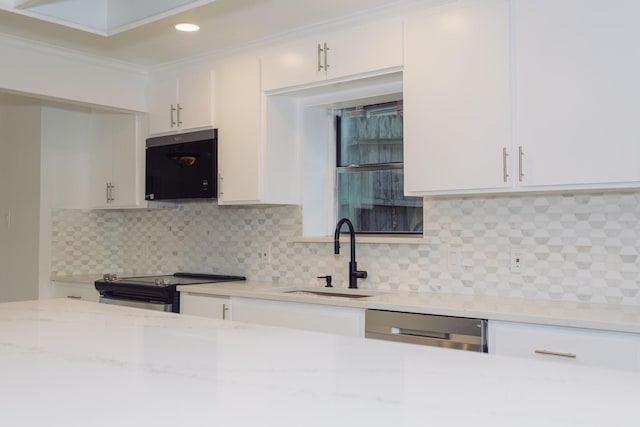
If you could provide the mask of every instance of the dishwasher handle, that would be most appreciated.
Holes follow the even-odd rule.
[[[397,335],[412,336],[424,338],[428,338],[446,340],[450,340],[452,336],[448,333],[444,333],[431,331],[420,330],[407,328],[391,327],[390,330],[391,334]]]

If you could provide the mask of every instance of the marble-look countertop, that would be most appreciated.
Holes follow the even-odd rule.
[[[363,289],[329,288],[335,291],[345,293],[371,293],[371,297],[355,299],[283,293],[283,291],[301,289],[327,290],[323,287],[307,287],[289,283],[275,283],[252,281],[243,281],[181,286],[177,290],[210,295],[243,297],[363,308],[367,308],[498,320],[560,326],[576,327],[621,332],[640,333],[640,307],[623,305],[541,300],[485,296],[436,293],[389,291],[382,291]],[[88,276],[62,276],[51,278],[54,281],[91,285],[100,277]]]
[[[1,423],[7,426],[83,426],[177,426],[386,426],[559,426],[638,426],[637,404],[640,399],[640,374],[420,346],[253,325],[74,300],[56,299],[0,304]]]
[[[316,288],[302,287],[291,284],[276,284],[262,282],[246,281],[179,286],[177,290],[210,295],[244,297],[365,308],[466,317],[561,326],[576,327],[623,332],[640,333],[640,307],[631,306],[538,300],[470,295],[389,291],[379,291],[364,289],[328,288],[334,291],[345,293],[366,293],[373,296],[365,298],[345,298],[295,294],[289,294],[282,291],[297,289],[328,290],[324,287]]]

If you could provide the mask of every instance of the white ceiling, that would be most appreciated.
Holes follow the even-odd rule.
[[[229,48],[364,11],[402,2],[402,0],[40,0],[0,0],[0,33],[108,57],[145,66],[154,66]],[[195,33],[182,33],[173,29],[173,25],[184,20],[200,25],[201,30]]]

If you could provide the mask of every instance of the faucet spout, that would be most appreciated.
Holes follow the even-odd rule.
[[[347,218],[341,218],[337,224],[334,235],[334,254],[340,254],[340,245],[339,241],[340,231],[344,224],[346,224],[349,230],[350,238],[350,251],[349,274],[349,288],[357,288],[357,278],[367,278],[367,272],[363,270],[357,270],[355,243],[355,231],[352,222]]]

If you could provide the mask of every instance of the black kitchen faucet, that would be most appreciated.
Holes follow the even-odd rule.
[[[355,231],[352,222],[346,218],[341,218],[337,224],[334,236],[334,254],[340,254],[340,248],[339,237],[341,228],[345,223],[348,226],[350,235],[350,249],[349,276],[349,288],[357,288],[357,278],[362,278],[363,279],[367,277],[367,272],[357,270],[357,267],[355,251]]]

